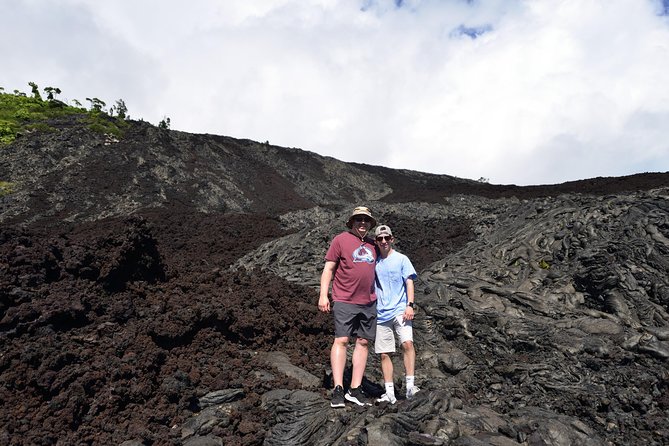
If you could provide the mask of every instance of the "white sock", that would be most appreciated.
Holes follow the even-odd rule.
[[[384,382],[385,386],[386,394],[392,397],[396,396],[395,395],[394,390],[394,383],[392,382]]]
[[[406,388],[409,389],[413,387],[414,387],[414,376],[408,376],[407,374],[406,379]]]

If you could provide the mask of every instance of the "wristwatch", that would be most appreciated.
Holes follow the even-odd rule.
[[[408,302],[407,306],[412,307],[410,308],[415,309],[415,306],[414,302]]]

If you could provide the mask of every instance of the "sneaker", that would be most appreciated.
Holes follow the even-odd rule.
[[[342,386],[335,386],[332,396],[331,401],[331,407],[336,408],[340,408],[345,407],[344,391]]]
[[[414,386],[410,388],[407,388],[406,393],[406,398],[409,399],[415,396],[420,390],[417,386]]]
[[[353,389],[351,387],[345,395],[345,399],[354,403],[360,406],[367,406],[365,405],[371,406],[371,404],[366,397],[360,387]]]
[[[389,395],[388,393],[384,393],[381,397],[376,400],[379,403],[385,402],[389,402],[390,404],[394,404],[398,401],[397,400],[394,395]]]

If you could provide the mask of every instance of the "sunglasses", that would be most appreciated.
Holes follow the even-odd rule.
[[[371,222],[371,218],[367,217],[354,217],[354,221],[359,223],[360,222]]]
[[[378,236],[380,237],[376,237],[376,241],[390,241],[392,240],[392,236]]]

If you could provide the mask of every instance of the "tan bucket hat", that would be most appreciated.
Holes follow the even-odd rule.
[[[346,224],[347,228],[352,228],[352,223],[355,216],[366,216],[370,218],[371,222],[370,229],[376,226],[376,221],[374,217],[373,217],[369,208],[363,206],[359,206],[354,209],[349,218]]]

